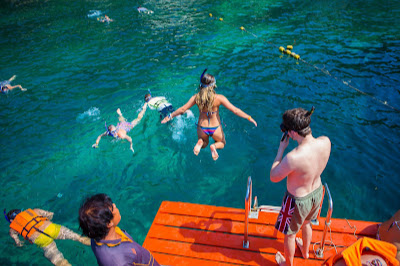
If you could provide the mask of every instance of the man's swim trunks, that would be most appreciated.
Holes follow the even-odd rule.
[[[162,119],[167,116],[171,113],[175,112],[174,111],[174,107],[173,109],[172,105],[170,105],[165,107],[159,111],[160,113],[160,118]]]
[[[282,205],[275,227],[276,229],[286,235],[296,234],[300,229],[305,220],[311,220],[316,219],[318,215],[323,194],[323,188],[321,183],[321,186],[309,194],[303,197],[296,197],[292,195],[287,191],[285,194]]]
[[[129,234],[117,227],[116,226],[115,231],[121,238],[116,240],[104,240],[96,241],[92,239],[91,244],[92,249],[96,257],[99,266],[118,265],[138,265],[159,266],[159,265],[150,252],[135,242]]]
[[[45,247],[49,245],[55,238],[56,240],[58,236],[60,231],[61,225],[51,223],[43,232],[50,236],[46,236],[45,234],[40,234],[34,241],[34,243],[40,247]]]

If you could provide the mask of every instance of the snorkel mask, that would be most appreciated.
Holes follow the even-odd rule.
[[[289,129],[284,123],[283,121],[280,125],[280,128],[281,130],[284,134],[281,139],[282,142],[285,138],[289,137],[288,136],[288,131],[291,130],[298,132],[299,132],[309,127],[309,125],[304,128],[299,130]],[[313,105],[311,109],[306,115],[307,116],[311,116],[313,113],[315,109],[315,108]]]
[[[105,123],[105,127],[108,135],[109,135],[113,137],[115,137],[114,132],[115,131],[110,131],[107,126],[106,121]]]
[[[216,79],[214,78],[215,79],[214,82],[210,83],[211,84],[206,84],[202,83],[202,79],[207,70],[207,67],[203,72],[200,78],[200,82],[199,86],[202,88],[204,88],[215,85],[216,83]]]
[[[152,97],[152,95],[150,89],[148,89],[148,91],[150,95],[150,96],[145,97],[145,101],[146,103],[149,102]]]
[[[20,209],[15,209],[11,211],[13,212],[9,214],[11,215],[7,215],[6,210],[4,207],[4,216],[6,220],[7,220],[10,224],[12,219],[13,221],[17,215],[23,211]]]

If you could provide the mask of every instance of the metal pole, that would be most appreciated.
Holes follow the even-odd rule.
[[[252,189],[252,181],[250,175],[248,178],[247,191],[246,190],[245,204],[245,218],[244,231],[244,235],[243,248],[249,248],[248,231],[249,214],[251,209],[251,205]]]
[[[320,248],[318,248],[316,256],[319,258],[323,258],[324,249],[325,241],[327,240],[325,240],[328,228],[329,227],[331,223],[331,219],[333,210],[333,203],[329,188],[326,182],[325,184],[326,190],[328,195],[329,205],[328,211],[326,216],[324,229],[320,246]]]

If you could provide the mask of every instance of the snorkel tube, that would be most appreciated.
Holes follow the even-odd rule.
[[[11,223],[11,222],[7,216],[6,212],[6,208],[4,208],[4,216],[6,220],[10,223]]]

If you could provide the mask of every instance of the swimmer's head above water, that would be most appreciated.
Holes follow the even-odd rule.
[[[146,94],[144,98],[145,100],[145,102],[151,101],[150,100],[152,97],[150,93],[149,93],[147,94]]]
[[[107,126],[106,122],[105,125],[107,132],[108,135],[114,137],[116,136],[116,128],[115,126],[111,124],[112,125]]]
[[[10,223],[14,220],[17,215],[23,211],[20,209],[16,209],[10,210],[6,215],[6,209],[4,209],[4,215],[6,220]]]

